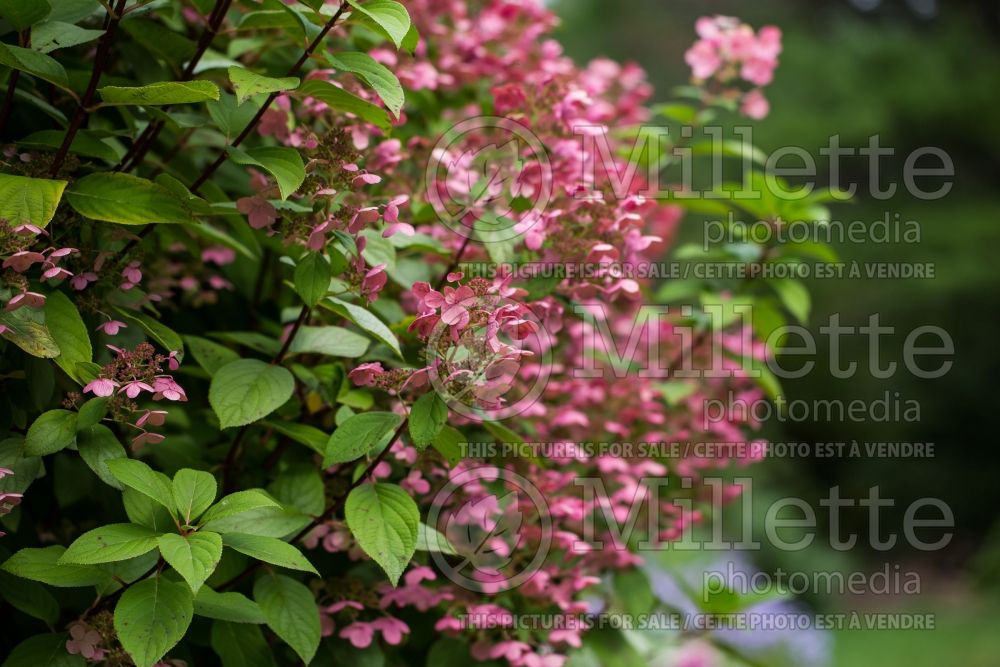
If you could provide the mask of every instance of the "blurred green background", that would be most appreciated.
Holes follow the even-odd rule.
[[[851,380],[837,380],[818,367],[804,379],[782,382],[789,399],[871,400],[885,395],[920,403],[921,421],[847,423],[811,421],[766,424],[768,438],[780,442],[934,442],[935,456],[929,459],[828,458],[768,460],[754,472],[756,504],[791,494],[809,500],[813,507],[837,484],[843,497],[862,498],[873,485],[897,504],[883,511],[883,521],[898,528],[907,505],[921,497],[942,498],[954,511],[957,529],[948,548],[928,554],[901,547],[886,553],[858,548],[842,554],[819,544],[799,553],[763,552],[753,557],[760,569],[875,571],[887,564],[920,574],[920,595],[833,597],[813,594],[804,601],[818,612],[857,610],[934,612],[938,627],[933,631],[847,631],[834,633],[832,664],[847,667],[877,665],[990,667],[1000,664],[1000,526],[998,522],[1000,454],[996,434],[998,358],[994,351],[1000,317],[1000,278],[996,256],[1000,242],[1000,3],[927,0],[764,0],[757,2],[710,0],[563,0],[552,3],[563,20],[558,37],[578,63],[600,56],[636,61],[647,70],[659,102],[670,101],[670,90],[690,78],[682,56],[695,38],[693,26],[697,16],[718,14],[738,16],[755,27],[774,23],[784,32],[784,50],[774,83],[765,90],[773,108],[770,117],[754,124],[754,142],[766,151],[793,144],[813,153],[822,172],[827,161],[818,152],[836,134],[843,146],[862,147],[874,133],[897,154],[883,160],[883,183],[899,182],[905,156],[923,145],[943,148],[955,163],[954,189],[941,200],[923,201],[909,196],[901,184],[895,197],[882,202],[864,194],[834,210],[834,219],[875,221],[887,213],[920,223],[920,243],[842,244],[836,248],[843,262],[933,262],[936,277],[922,280],[827,279],[809,281],[814,303],[811,330],[837,312],[843,324],[861,326],[873,312],[897,331],[883,343],[882,359],[901,361],[904,335],[922,324],[942,326],[955,341],[954,367],[941,379],[923,380],[903,371],[884,381],[867,373],[867,339],[848,337],[842,355],[863,367]],[[844,183],[867,183],[866,161],[845,158]],[[844,531],[868,533],[866,509],[847,513]],[[682,234],[699,239],[699,218],[688,216]],[[820,336],[820,359],[827,359]]]

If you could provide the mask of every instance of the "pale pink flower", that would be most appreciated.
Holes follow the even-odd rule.
[[[110,336],[117,335],[121,329],[128,327],[127,323],[112,319],[98,325],[95,330],[101,331]]]
[[[84,393],[90,392],[99,397],[107,397],[113,395],[115,388],[120,386],[118,382],[107,378],[96,378],[83,388]]]
[[[371,645],[375,628],[371,623],[357,621],[340,630],[339,637],[349,640],[354,647],[359,649],[366,648]]]
[[[262,229],[272,224],[278,217],[276,209],[268,200],[261,196],[257,195],[250,197],[244,197],[237,200],[236,207],[238,211],[248,216],[248,220],[251,227],[255,229]]]

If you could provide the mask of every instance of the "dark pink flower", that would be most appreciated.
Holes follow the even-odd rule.
[[[356,386],[368,386],[373,384],[375,378],[385,372],[382,366],[379,362],[367,362],[361,364],[348,373],[348,377]]]

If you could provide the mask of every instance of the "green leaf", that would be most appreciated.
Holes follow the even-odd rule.
[[[50,13],[52,8],[48,0],[0,0],[0,17],[9,23],[15,30],[20,32],[45,19]]]
[[[448,408],[434,390],[423,395],[416,401],[411,409],[409,417],[409,432],[414,444],[421,449],[432,443],[441,431],[448,418]]]
[[[368,348],[369,342],[367,338],[345,328],[333,326],[314,327],[310,326],[301,326],[289,349],[289,356],[300,354],[321,354],[335,357],[354,358],[362,356]]]
[[[5,572],[0,572],[0,596],[16,609],[30,616],[43,621],[51,627],[57,623],[60,611],[59,604],[44,586],[36,582],[14,576]]]
[[[238,164],[246,166],[254,166],[264,170],[273,176],[277,182],[282,200],[286,199],[298,189],[305,179],[305,170],[300,153],[296,149],[285,147],[265,147],[250,149],[246,151],[231,146],[228,150],[232,160]]]
[[[98,89],[104,105],[144,106],[173,105],[187,103],[195,103],[219,99],[219,89],[213,82],[202,80],[181,82],[159,82],[147,85],[131,87],[109,86]]]
[[[166,475],[152,469],[144,462],[133,459],[116,459],[105,462],[112,475],[126,486],[135,490],[166,508],[173,516],[175,504],[173,496],[172,483]]]
[[[420,520],[418,507],[406,491],[396,485],[364,483],[352,490],[348,496],[345,505],[345,518],[352,533],[360,546],[386,573],[392,585],[396,586],[400,577],[414,554]]]
[[[142,581],[126,590],[116,606],[114,614],[114,626],[120,643],[132,658],[138,667],[151,667],[184,637],[193,616],[193,595],[187,586],[156,576]]]
[[[238,623],[264,624],[265,619],[258,605],[241,593],[233,592],[219,593],[207,586],[202,586],[195,595],[194,606],[195,614],[199,616]]]
[[[81,130],[76,133],[69,149],[69,153],[89,157],[98,158],[110,163],[118,162],[119,156],[111,146],[102,141],[86,130]],[[62,145],[66,132],[59,130],[42,130],[33,133],[26,137],[17,141],[17,145],[29,148],[44,148],[57,149]]]
[[[462,444],[467,442],[467,438],[459,431],[453,427],[445,425],[431,443],[434,449],[438,451],[450,464],[455,465],[463,459],[463,455]]]
[[[46,324],[50,334],[60,349],[60,355],[55,358],[56,363],[72,378],[83,384],[77,370],[76,364],[80,362],[88,362],[92,360],[93,350],[87,329],[75,305],[63,292],[54,291],[48,294],[44,307]]]
[[[398,117],[404,103],[404,91],[397,78],[390,70],[367,54],[358,52],[341,52],[334,54],[327,54],[327,60],[337,69],[355,74],[371,87],[379,96],[393,114]]]
[[[299,86],[300,78],[293,77],[274,78],[257,74],[241,67],[229,67],[228,73],[237,97],[238,104],[241,104],[251,97],[258,94],[279,92],[293,89]]]
[[[191,469],[182,469],[175,474],[172,484],[172,490],[174,501],[184,523],[190,525],[215,502],[217,490],[216,478],[210,473]]]
[[[384,439],[390,436],[400,424],[402,419],[399,415],[389,412],[369,412],[351,416],[333,432],[327,444],[323,467],[353,461],[365,455]]]
[[[91,219],[130,225],[141,225],[151,223],[174,223],[193,222],[191,212],[185,203],[164,187],[149,180],[121,173],[94,173],[77,180],[66,194],[69,203],[79,214]]]
[[[262,424],[295,441],[300,443],[321,454],[325,452],[326,446],[330,436],[318,428],[306,424],[302,424],[294,422],[284,422],[265,420]]]
[[[252,489],[233,493],[226,496],[206,511],[202,518],[202,526],[210,521],[222,519],[260,508],[269,507],[280,507],[279,504],[260,490]]]
[[[309,664],[318,648],[321,637],[320,619],[318,609],[312,593],[308,587],[288,577],[281,575],[264,575],[256,581],[254,587],[254,598],[264,614],[268,626],[280,638],[295,650],[304,663]]]
[[[222,621],[217,621],[212,624],[211,635],[211,646],[221,659],[223,667],[270,667],[274,664],[270,648],[258,627],[244,623],[233,623]]]
[[[313,307],[325,296],[330,287],[331,275],[331,268],[329,262],[321,253],[309,252],[296,265],[294,275],[294,283],[295,289],[306,305]]]
[[[228,533],[223,536],[224,545],[248,556],[271,564],[286,568],[320,574],[315,569],[296,547],[292,545],[275,538],[262,536],[236,533]]]
[[[0,43],[0,64],[23,72],[53,84],[64,89],[69,89],[68,77],[64,68],[59,62],[49,56],[33,50],[7,44]]]
[[[311,517],[293,508],[284,507],[279,505],[259,508],[220,519],[216,519],[203,524],[202,528],[223,534],[235,533],[283,539],[291,538],[312,522]]]
[[[218,533],[202,531],[183,536],[171,533],[161,535],[158,539],[159,550],[165,561],[170,564],[185,580],[195,594],[205,581],[215,570],[222,556],[222,538]]]
[[[7,339],[32,356],[43,358],[54,358],[58,356],[60,351],[44,323],[44,314],[38,309],[26,307],[10,312],[0,309],[0,324],[7,328],[2,333],[3,338]]]
[[[183,351],[183,341],[177,333],[159,321],[141,312],[126,309],[113,305],[115,312],[128,322],[137,326],[141,329],[151,338],[157,342],[165,349],[169,351]]]
[[[40,582],[57,587],[86,587],[104,584],[110,579],[107,573],[90,565],[67,564],[58,562],[66,550],[62,545],[56,545],[43,548],[29,548],[23,549],[14,554],[0,566],[0,569],[22,578]]]
[[[239,359],[220,368],[212,379],[209,392],[209,401],[220,422],[221,428],[246,425],[266,416],[284,404],[293,394],[295,382],[291,373],[286,368],[251,359]]]
[[[324,102],[337,111],[351,113],[361,119],[377,126],[387,132],[391,129],[391,122],[385,110],[371,103],[356,96],[351,93],[328,82],[316,79],[311,79],[304,82],[296,91],[301,97],[311,97]]]
[[[33,456],[44,456],[61,450],[75,443],[76,439],[76,432],[77,414],[63,409],[54,409],[41,414],[29,428],[25,440],[25,454]]]
[[[228,93],[223,93],[217,102],[207,102],[206,107],[212,119],[226,137],[228,145],[230,139],[238,135],[250,122],[258,110],[259,106],[252,103],[248,105],[238,105],[235,96]]]
[[[110,429],[100,424],[95,424],[78,431],[77,437],[78,449],[82,459],[103,482],[119,490],[123,489],[123,485],[111,473],[107,465],[108,460],[127,459],[127,452]]]
[[[341,315],[375,338],[389,347],[401,359],[403,358],[398,339],[388,327],[379,318],[364,307],[332,297],[323,302],[324,306]]]
[[[786,309],[803,325],[807,324],[811,307],[811,301],[809,291],[800,281],[793,279],[781,279],[768,281],[778,295]]]
[[[91,565],[125,560],[146,554],[157,547],[157,534],[144,526],[122,523],[103,526],[84,533],[71,544],[59,560],[59,564],[78,564]]]
[[[0,218],[6,219],[10,225],[29,223],[39,227],[45,227],[54,215],[66,186],[67,181],[33,178],[4,174],[0,174]]]
[[[204,338],[196,336],[184,336],[184,341],[195,360],[209,375],[213,375],[223,366],[239,359],[239,354],[229,348]]]
[[[127,516],[131,522],[147,527],[155,532],[160,533],[176,529],[176,521],[167,508],[143,494],[131,488],[127,487],[123,489],[122,501]]]
[[[72,24],[59,21],[47,21],[33,26],[31,32],[31,48],[42,53],[47,53],[60,48],[66,48],[86,43],[98,38],[104,34],[103,30],[84,29]]]
[[[435,529],[421,522],[418,526],[416,545],[416,549],[421,551],[442,553],[456,556],[457,552],[445,536]]]
[[[3,667],[85,667],[88,662],[80,655],[69,655],[66,650],[66,643],[69,637],[65,632],[60,634],[44,634],[30,637],[19,643],[11,652],[3,663]]]
[[[268,489],[271,494],[285,505],[293,507],[306,514],[316,516],[322,514],[326,506],[324,482],[319,470],[311,463],[306,464],[293,464],[281,472],[277,478],[269,485]]]
[[[401,47],[410,30],[411,22],[407,11],[403,5],[392,0],[369,0],[363,4],[357,0],[348,0],[349,4],[360,14],[368,18],[395,44],[397,48]]]

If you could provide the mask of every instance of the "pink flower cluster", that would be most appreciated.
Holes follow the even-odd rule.
[[[769,104],[760,89],[771,83],[782,47],[780,29],[774,26],[765,26],[756,31],[732,16],[701,17],[695,25],[699,38],[688,50],[685,55],[686,62],[690,65],[695,80],[701,83],[711,80],[742,96],[741,109],[744,114],[755,119],[764,118],[769,112]],[[743,94],[739,93],[739,88],[730,88],[739,78],[757,87]]]

